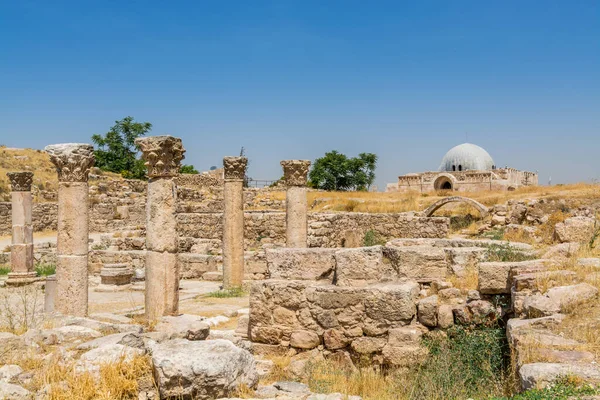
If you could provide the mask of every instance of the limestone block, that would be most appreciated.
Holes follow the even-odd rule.
[[[550,316],[556,314],[560,311],[560,304],[556,301],[544,296],[538,294],[536,295],[526,297],[523,302],[523,309],[526,314],[529,318],[537,318],[546,316]]]
[[[406,246],[402,247],[392,246],[385,246],[383,250],[385,256],[389,261],[400,277],[422,280],[422,281],[445,280],[448,275],[449,264],[444,249],[427,246]]]
[[[190,341],[203,340],[207,338],[210,332],[210,327],[208,323],[204,321],[204,317],[193,315],[182,314],[177,316],[166,316],[162,317],[156,327],[156,332],[164,332],[169,339],[174,339],[178,338],[190,340]]]
[[[561,313],[573,311],[573,308],[579,305],[594,299],[598,296],[598,290],[597,288],[586,283],[583,283],[575,285],[556,287],[549,289],[546,295],[549,299],[559,305]]]
[[[10,400],[27,400],[31,399],[32,394],[26,389],[21,386],[2,381],[0,381],[0,398]]]
[[[272,248],[265,250],[267,265],[271,278],[276,279],[314,280],[325,279],[331,281],[335,265],[335,260],[334,255],[339,249],[315,248]]]
[[[358,287],[382,281],[391,281],[397,279],[397,274],[391,264],[383,262],[383,254],[381,246],[355,248],[340,250],[335,253],[336,271],[337,286],[353,286]]]
[[[594,218],[584,217],[570,217],[563,222],[555,224],[555,233],[556,237],[561,243],[570,242],[586,243],[590,241],[594,232],[597,223]]]
[[[433,295],[423,299],[419,300],[418,307],[418,318],[420,323],[426,326],[431,327],[436,327],[438,322],[438,306],[439,300],[437,295]]]
[[[388,344],[393,347],[400,347],[418,345],[420,344],[423,334],[422,329],[414,326],[407,326],[399,328],[390,329],[388,335]]]
[[[416,313],[416,301],[418,298],[420,287],[418,283],[413,281],[408,281],[396,284],[379,284],[368,288],[369,290],[366,295],[363,295],[364,299],[364,305],[367,316],[375,320],[400,321],[410,321]]]
[[[351,341],[346,337],[342,331],[338,329],[333,328],[326,330],[323,334],[323,340],[326,348],[330,350],[335,350],[343,348],[347,346]]]
[[[320,338],[316,333],[304,330],[296,330],[291,333],[290,346],[303,349],[312,349],[316,347],[320,344]]]
[[[222,257],[202,254],[184,253],[179,253],[178,256],[180,278],[187,279],[201,278],[204,273],[217,271],[218,260]]]
[[[117,206],[116,209],[116,213],[119,218],[117,219],[125,220],[129,219],[129,206],[125,205],[123,206]]]
[[[105,264],[100,273],[101,283],[105,285],[125,285],[130,283],[133,276],[133,270],[126,264]]]
[[[584,382],[595,383],[600,382],[600,369],[595,365],[557,364],[559,363],[534,363],[523,365],[519,371],[521,386],[523,390],[527,390],[535,388],[544,388],[556,382],[557,380],[566,376],[577,378]]]
[[[559,270],[557,271],[548,271],[528,273],[518,275],[513,278],[513,283],[515,290],[519,292],[525,290],[537,290],[540,282],[543,282],[546,287],[556,286],[558,281],[563,283],[570,281],[572,282],[577,279],[576,273],[572,271],[565,271]]]
[[[443,329],[446,329],[454,325],[454,321],[453,308],[451,305],[441,305],[438,310],[438,326]]]
[[[511,284],[510,279],[510,271],[513,265],[512,263],[496,262],[485,262],[479,264],[478,281],[478,290],[483,294],[506,294],[510,293]]]
[[[385,345],[387,344],[387,340],[385,338],[377,337],[360,337],[353,340],[351,344],[352,350],[360,354],[369,354],[376,353],[382,350]]]
[[[397,347],[386,345],[382,351],[384,363],[390,365],[401,367],[410,367],[419,365],[426,361],[428,351],[426,348],[418,346],[409,346]]]
[[[478,263],[484,260],[487,250],[480,247],[462,247],[458,248],[445,248],[444,250],[449,261],[449,267],[452,273],[457,276],[462,277],[468,270],[475,269]]]
[[[75,255],[71,256],[67,255],[61,255],[57,256],[56,282],[57,289],[57,293],[55,301],[55,310],[65,315],[84,316],[87,314],[88,299],[88,257],[86,252],[86,256]]]
[[[553,259],[562,260],[570,258],[578,252],[580,247],[580,243],[574,242],[567,242],[565,243],[558,244],[549,248],[543,256],[543,258],[548,259]]]
[[[146,222],[147,226],[146,233],[146,245],[149,250],[160,252],[168,252],[175,253],[178,249],[178,236],[173,234],[177,230],[176,211],[176,188],[173,180],[169,178],[154,178],[149,181],[148,186],[146,213]]]

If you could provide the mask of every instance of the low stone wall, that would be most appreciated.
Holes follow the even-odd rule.
[[[57,219],[58,207],[57,203],[34,203],[33,208],[33,214],[32,216],[34,231],[55,230],[57,229]],[[11,235],[12,231],[12,218],[11,211],[12,207],[10,202],[0,202],[0,236]]]

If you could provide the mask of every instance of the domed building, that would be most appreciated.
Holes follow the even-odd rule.
[[[513,190],[522,186],[538,185],[538,173],[517,170],[512,168],[497,168],[493,159],[487,151],[481,147],[470,143],[464,143],[450,149],[443,157],[438,171],[406,174],[398,178],[398,183],[388,184],[386,191],[411,191],[428,192],[440,190],[458,191],[505,190]]]

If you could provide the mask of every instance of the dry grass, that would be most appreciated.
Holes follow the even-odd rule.
[[[450,195],[457,195],[474,199],[489,207],[498,204],[503,204],[510,200],[544,199],[549,200],[568,200],[575,206],[584,205],[592,201],[600,201],[600,185],[584,183],[579,183],[568,185],[542,186],[525,187],[510,191],[450,192],[436,192],[423,194],[416,192],[409,192],[405,193],[395,192],[331,192],[313,191],[309,192],[307,198],[309,209],[313,211],[342,211],[376,213],[396,213],[423,210],[434,202]],[[451,204],[439,211],[438,215],[459,215],[469,212],[477,214],[477,212],[469,206],[458,204],[453,208]],[[270,192],[266,195],[257,195],[257,200],[263,197],[275,200],[285,200],[285,191],[279,192]]]

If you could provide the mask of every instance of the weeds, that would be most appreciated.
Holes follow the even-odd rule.
[[[43,318],[42,308],[42,300],[39,293],[34,286],[24,286],[0,292],[0,323],[0,331],[6,331],[17,334],[21,334],[25,332],[29,329],[37,326]]]
[[[505,397],[499,398],[493,398],[492,400],[564,400],[578,399],[583,398],[580,396],[592,396],[600,393],[598,390],[590,386],[582,386],[576,381],[568,377],[564,377],[558,380],[554,385],[543,389],[533,389],[509,398]]]
[[[244,288],[233,288],[231,289],[224,289],[206,294],[206,297],[217,298],[229,298],[244,297],[248,293],[242,289]]]
[[[11,272],[11,268],[9,266],[1,265],[0,266],[0,276],[7,275]]]
[[[535,255],[514,249],[511,245],[507,243],[505,244],[493,244],[489,246],[486,253],[486,257],[487,261],[492,262],[517,262],[531,260],[536,258]]]
[[[56,272],[56,265],[52,264],[36,264],[35,269],[36,272],[38,276],[45,276],[54,275]]]
[[[384,238],[376,232],[372,230],[368,230],[365,234],[363,240],[363,246],[366,247],[374,246],[379,245],[384,245],[386,242]]]

